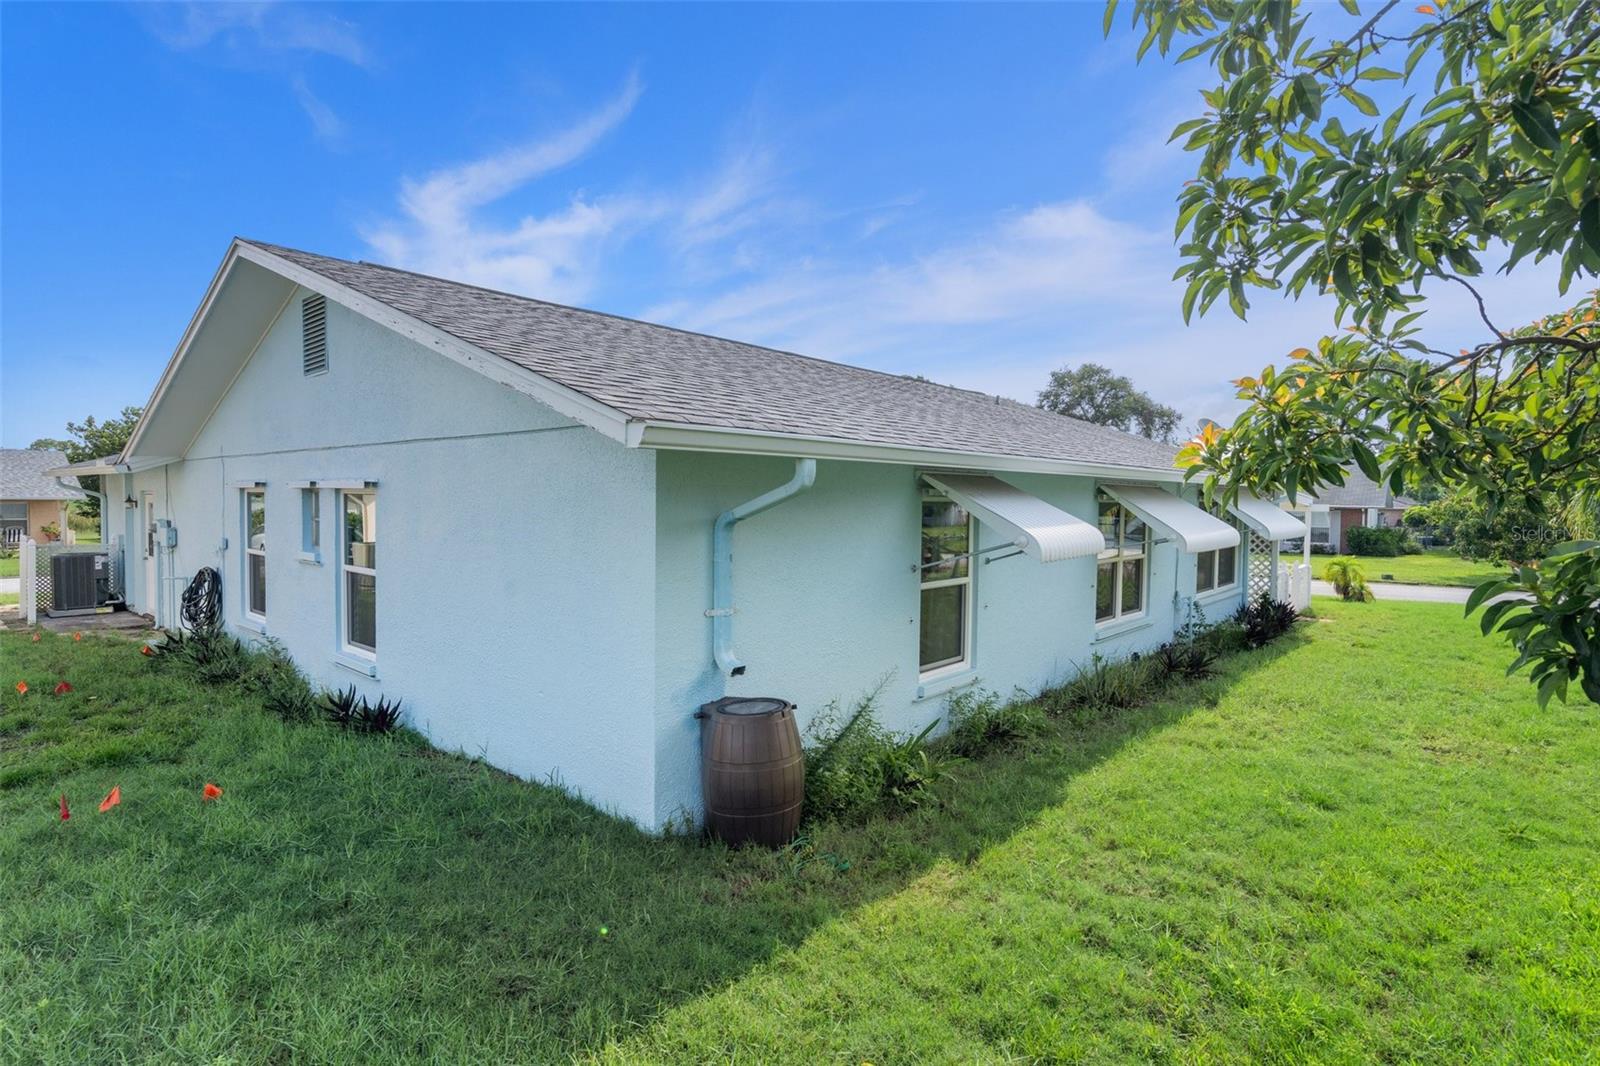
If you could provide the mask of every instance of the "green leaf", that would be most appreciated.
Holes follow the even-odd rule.
[[[1351,440],[1351,450],[1357,464],[1363,474],[1375,482],[1381,482],[1381,471],[1376,458],[1366,444],[1358,440]]]
[[[1542,99],[1528,102],[1514,101],[1511,105],[1511,114],[1518,128],[1531,143],[1547,151],[1553,151],[1560,146],[1559,136],[1550,105]]]
[[[1322,97],[1321,86],[1312,74],[1301,74],[1294,79],[1293,86],[1294,98],[1302,113],[1314,121],[1320,118],[1322,107]]]
[[[1340,89],[1340,94],[1360,111],[1370,117],[1376,116],[1379,112],[1377,105],[1371,98],[1349,86],[1345,86]]]
[[[1112,26],[1118,2],[1118,0],[1107,0],[1106,6],[1103,17],[1103,36],[1109,36]]]
[[[1475,587],[1469,595],[1465,605],[1464,616],[1469,616],[1487,600],[1514,587],[1511,582],[1504,579],[1495,578],[1481,583]]]
[[[1579,220],[1579,229],[1583,240],[1596,255],[1600,255],[1600,194],[1589,199],[1580,211]]]

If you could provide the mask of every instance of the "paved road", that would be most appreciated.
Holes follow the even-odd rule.
[[[1472,590],[1465,587],[1433,586],[1378,582],[1367,582],[1377,600],[1390,600],[1465,604]],[[1314,596],[1337,596],[1331,583],[1313,579],[1312,590]],[[1505,593],[1490,601],[1514,597],[1514,593]]]

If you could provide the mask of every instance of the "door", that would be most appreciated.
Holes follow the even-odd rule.
[[[156,613],[156,519],[154,495],[150,490],[141,493],[144,530],[142,604],[144,612],[154,617]]]

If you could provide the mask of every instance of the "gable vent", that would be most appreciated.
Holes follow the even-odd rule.
[[[308,376],[326,372],[328,368],[326,333],[326,299],[321,293],[303,299],[302,306],[303,345],[303,373]]]

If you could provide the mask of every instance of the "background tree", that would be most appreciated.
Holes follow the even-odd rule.
[[[1333,294],[1346,333],[1288,353],[1286,365],[1236,382],[1247,408],[1230,429],[1203,432],[1182,455],[1212,493],[1299,491],[1340,481],[1349,462],[1398,491],[1425,479],[1471,489],[1493,508],[1515,501],[1539,515],[1600,490],[1600,294],[1520,330],[1497,314],[1476,286],[1485,253],[1503,261],[1502,271],[1550,258],[1558,262],[1561,293],[1600,268],[1600,0],[1441,0],[1412,7],[1391,0],[1364,13],[1353,0],[1316,7],[1316,33],[1307,7],[1284,0],[1139,0],[1132,7],[1141,57],[1152,47],[1211,65],[1219,84],[1202,94],[1208,110],[1173,131],[1200,160],[1178,203],[1185,315],[1205,311],[1223,295],[1242,318],[1250,289]],[[1539,569],[1520,568],[1512,585],[1533,597],[1532,604],[1489,607],[1482,625],[1507,633],[1546,701],[1579,678],[1588,697],[1600,702],[1600,544],[1581,542],[1553,549]],[[1474,298],[1481,329],[1471,347],[1445,352],[1423,341],[1424,284],[1459,286]]]
[[[1037,405],[1042,408],[1093,423],[1112,426],[1157,440],[1170,441],[1181,420],[1181,414],[1171,407],[1158,403],[1146,393],[1137,389],[1128,377],[1116,374],[1106,367],[1095,363],[1085,363],[1076,368],[1064,368],[1052,372],[1047,387],[1038,394]]]
[[[65,453],[69,462],[80,462],[119,454],[129,440],[142,412],[141,407],[127,406],[122,409],[120,415],[101,422],[91,415],[81,423],[69,422],[66,428],[70,439],[39,438],[28,447],[34,449],[58,450]],[[99,492],[101,479],[97,476],[78,478],[80,486],[90,493]],[[85,513],[99,515],[99,500],[92,496],[80,504]]]

